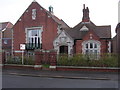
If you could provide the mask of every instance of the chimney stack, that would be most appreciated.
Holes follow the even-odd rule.
[[[83,15],[82,22],[89,22],[90,21],[89,14],[89,8],[84,6],[86,5],[84,3],[83,5]]]

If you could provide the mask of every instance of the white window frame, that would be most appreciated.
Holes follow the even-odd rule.
[[[28,38],[28,32],[31,30],[39,30],[39,36],[30,36],[34,38],[37,37],[41,38],[40,39],[40,44],[42,44],[42,37],[43,27],[32,27],[30,28],[26,28],[25,32],[26,30],[26,43],[29,43],[29,38],[28,40],[29,36]]]
[[[84,41],[82,44],[82,52],[83,54],[87,54],[89,56],[96,56],[91,58],[92,59],[98,59],[100,54],[101,46],[101,45],[100,41],[94,40],[86,40],[88,41]],[[86,44],[88,44],[88,48],[86,48]],[[90,48],[90,44],[92,44],[92,48]],[[96,43],[97,47],[95,49],[95,45]],[[86,50],[88,50],[88,53],[86,53]],[[97,49],[97,53],[95,52]]]

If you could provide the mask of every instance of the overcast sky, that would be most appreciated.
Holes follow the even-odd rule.
[[[87,7],[89,7],[90,13],[90,18],[93,23],[99,26],[102,25],[111,25],[112,36],[116,35],[115,34],[115,28],[118,22],[118,1],[120,0],[36,0],[41,6],[48,10],[48,8],[51,4],[53,6],[54,10],[54,14],[59,18],[64,20],[70,27],[74,27],[76,25],[80,22],[81,22],[83,14],[82,12],[83,6],[83,4],[86,4]],[[32,2],[34,0],[0,0],[0,22],[4,22],[9,21],[15,24],[16,22],[26,9]]]

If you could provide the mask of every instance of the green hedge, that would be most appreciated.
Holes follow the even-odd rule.
[[[100,58],[97,60],[93,60],[92,58],[92,60],[89,58],[90,57],[82,54],[76,54],[78,55],[74,55],[70,57],[67,55],[59,55],[58,58],[57,64],[60,66],[84,66],[99,67],[118,67],[118,62],[117,55],[109,54],[104,54],[98,57]]]
[[[22,64],[22,57],[19,56],[18,58],[18,56],[13,58],[12,57],[8,57],[7,62],[5,63],[10,64]],[[34,62],[33,57],[26,57],[28,56],[24,57],[24,65],[34,65],[35,64],[35,60]]]

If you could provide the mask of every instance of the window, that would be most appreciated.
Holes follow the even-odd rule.
[[[8,44],[8,40],[4,40],[4,44]]]
[[[37,49],[43,47],[41,46],[42,44],[42,30],[39,28],[32,28],[34,29],[31,28],[29,29],[27,29],[27,44],[29,45],[27,45],[30,50],[30,48],[33,49]]]
[[[32,19],[35,20],[36,18],[36,9],[32,9]]]
[[[92,59],[98,59],[98,58],[100,51],[100,42],[95,40],[87,40],[89,41],[84,41],[83,44],[83,53],[89,55],[90,58]],[[91,58],[91,57],[92,57],[93,58]]]
[[[31,43],[40,43],[40,39],[41,35],[40,34],[40,30],[29,30],[28,33],[28,42]]]

